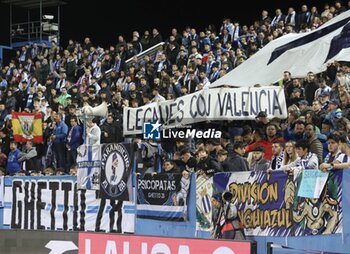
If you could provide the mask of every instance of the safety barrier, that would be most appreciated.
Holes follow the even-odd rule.
[[[273,253],[287,253],[290,251],[294,251],[290,253],[304,253],[304,250],[316,250],[334,253],[349,253],[350,247],[350,231],[349,227],[350,223],[350,200],[347,193],[350,193],[350,170],[344,170],[343,179],[343,224],[344,228],[341,234],[320,235],[312,236],[286,237],[260,236],[248,237],[248,240],[257,241],[257,253],[267,253],[267,243],[273,243],[272,247],[282,246],[283,248],[279,250],[278,249]],[[180,222],[172,221],[160,221],[151,219],[135,218],[135,226],[134,231],[135,235],[161,236],[165,237],[200,238],[208,239],[210,233],[196,230],[196,194],[195,177],[193,174],[190,189],[190,193],[188,207],[188,220]],[[4,228],[4,209],[6,209],[6,203],[4,208],[0,208],[0,228]],[[127,208],[131,214],[135,214],[135,207],[131,205]],[[52,177],[51,179],[57,179],[57,177]],[[64,206],[59,209],[64,210]],[[9,179],[9,177],[4,178]]]

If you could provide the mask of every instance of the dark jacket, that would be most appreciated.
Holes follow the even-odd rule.
[[[266,171],[269,167],[270,161],[269,161],[264,158],[262,158],[258,161],[254,161],[251,166],[251,171]]]
[[[67,139],[67,143],[69,146],[71,150],[76,150],[82,143],[82,130],[80,126],[78,125],[76,125],[71,131],[71,135],[69,140],[69,135],[70,133],[68,133]]]
[[[317,135],[313,135],[315,136],[308,140],[310,145],[310,152],[315,154],[317,155],[319,164],[321,164],[323,160],[323,146],[321,142],[317,137]]]
[[[248,171],[249,171],[249,168],[247,160],[240,155],[234,152],[229,160],[230,165],[231,164],[229,168],[230,171],[228,172]]]
[[[106,121],[102,124],[101,129],[101,142],[104,143],[114,143],[118,142],[118,133],[121,133],[122,131],[122,130],[115,122],[109,123]],[[105,133],[107,133],[107,137],[106,138]]]
[[[210,156],[209,156],[197,163],[197,171],[200,170],[201,170],[207,175],[212,175],[214,174],[222,171],[222,168],[219,162],[215,159]]]

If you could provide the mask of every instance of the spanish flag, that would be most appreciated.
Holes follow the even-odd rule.
[[[12,112],[12,124],[14,139],[17,142],[23,143],[27,141],[31,141],[35,143],[43,143],[42,117],[41,113],[32,113]]]

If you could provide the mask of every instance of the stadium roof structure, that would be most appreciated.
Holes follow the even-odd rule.
[[[8,4],[16,6],[23,8],[32,9],[42,8],[49,7],[54,7],[67,4],[66,2],[58,0],[2,0],[1,2],[4,4]]]
[[[61,6],[68,4],[64,1],[58,0],[0,0],[1,3],[10,6],[9,10],[10,24],[9,34],[10,40],[10,46],[14,48],[23,46],[26,42],[49,42],[54,41],[59,44],[60,38],[60,20]],[[24,14],[16,15],[20,8],[27,10],[27,15]],[[47,8],[52,9],[49,11],[50,15],[42,11],[47,11]],[[51,12],[56,8],[56,14]]]

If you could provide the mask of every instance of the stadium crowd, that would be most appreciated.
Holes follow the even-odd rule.
[[[0,85],[0,136],[1,140],[0,163],[0,175],[76,174],[77,148],[84,142],[82,126],[76,114],[77,110],[85,105],[98,106],[105,100],[108,104],[108,117],[90,119],[86,125],[86,144],[122,142],[127,138],[122,135],[123,106],[138,107],[149,103],[173,99],[203,89],[208,89],[211,84],[253,55],[271,41],[289,33],[301,33],[315,29],[334,17],[350,8],[350,0],[345,7],[337,0],[332,5],[326,4],[323,10],[303,5],[299,11],[291,7],[285,12],[278,8],[271,16],[265,9],[261,12],[261,17],[248,27],[225,17],[217,30],[213,24],[200,31],[188,25],[180,34],[175,27],[167,38],[163,37],[156,28],[141,34],[134,30],[131,41],[126,41],[123,35],[118,36],[117,43],[106,48],[96,47],[91,39],[87,38],[80,43],[70,39],[66,48],[51,41],[51,47],[45,44],[29,43],[18,50],[10,62],[1,66]],[[290,169],[301,167],[326,169],[348,167],[336,165],[335,161],[348,165],[350,155],[347,136],[350,132],[350,64],[346,62],[332,62],[325,72],[316,75],[310,71],[306,78],[294,78],[292,73],[285,71],[282,80],[274,85],[283,86],[287,100],[288,119],[268,119],[265,112],[260,112],[254,121],[222,121],[208,122],[204,126],[224,130],[221,139],[197,140],[161,140],[162,157],[157,155],[158,143],[142,141],[137,137],[130,137],[147,151],[141,154],[152,172],[161,158],[164,172],[195,171],[199,174],[209,175],[222,171],[232,171]],[[24,144],[13,142],[11,112],[41,112],[43,122],[43,144],[34,144],[30,141]],[[147,55],[140,61],[136,55],[163,41],[164,45],[158,50],[154,59]],[[126,64],[126,59],[134,58],[131,65]],[[203,124],[193,124],[197,128],[203,128]],[[106,70],[111,70],[110,76],[106,76]]]

